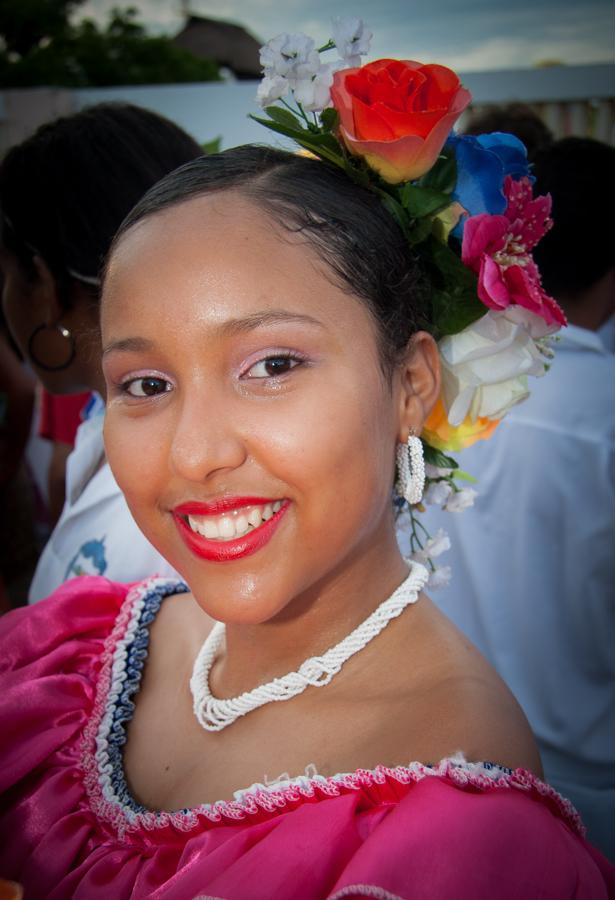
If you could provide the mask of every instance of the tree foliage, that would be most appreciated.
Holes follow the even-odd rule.
[[[219,78],[218,67],[214,62],[202,59],[176,46],[167,36],[151,37],[137,20],[137,12],[134,8],[114,9],[106,26],[101,28],[94,21],[86,19],[74,25],[69,22],[69,14],[84,0],[0,0],[0,35],[4,38],[5,49],[0,52],[0,83],[6,87],[23,87],[36,85],[78,87],[211,81]],[[18,8],[22,12],[12,18]]]

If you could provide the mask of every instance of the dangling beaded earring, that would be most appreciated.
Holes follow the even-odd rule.
[[[397,492],[402,497],[412,506],[420,502],[423,494],[425,478],[425,471],[422,440],[411,432],[406,444],[398,443],[396,452],[397,470],[398,475],[396,485]]]

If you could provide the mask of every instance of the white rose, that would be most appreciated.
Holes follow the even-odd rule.
[[[332,38],[340,56],[347,67],[356,67],[361,65],[361,56],[369,52],[372,35],[371,31],[367,29],[364,22],[359,17],[351,17],[343,18],[337,17],[332,20]]]
[[[277,75],[265,76],[262,80],[257,90],[256,100],[260,106],[264,107],[268,106],[277,100],[286,95],[289,89],[289,83],[285,77]]]
[[[427,583],[428,588],[435,590],[445,587],[450,583],[452,574],[451,567],[449,566],[444,566],[442,567],[438,567],[431,573]]]
[[[451,494],[444,505],[444,509],[449,512],[460,512],[474,505],[474,500],[477,495],[477,491],[471,488],[465,488]]]
[[[423,495],[422,502],[426,505],[437,505],[442,506],[446,501],[453,490],[450,484],[444,481],[429,483]]]
[[[527,375],[542,376],[545,372],[544,360],[535,342],[522,323],[515,322],[501,313],[491,311],[459,333],[445,337],[439,343],[443,384],[443,398],[451,425],[458,426],[469,415],[474,422],[478,416],[499,420],[512,406],[528,397]]]

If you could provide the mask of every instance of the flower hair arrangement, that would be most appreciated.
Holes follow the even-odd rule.
[[[476,491],[456,483],[475,480],[461,470],[450,454],[491,435],[506,412],[528,396],[527,376],[543,376],[553,355],[548,340],[566,321],[563,311],[544,291],[531,252],[550,226],[551,197],[534,197],[525,146],[513,135],[498,133],[475,136],[457,135],[452,128],[472,98],[453,71],[441,65],[405,60],[381,59],[361,66],[361,57],[368,53],[372,35],[359,18],[333,20],[333,37],[320,48],[304,34],[280,34],[260,49],[264,75],[256,96],[267,117],[252,117],[270,129],[289,138],[321,160],[341,168],[356,183],[376,193],[394,218],[429,276],[432,287],[426,325],[438,343],[442,372],[442,393],[421,434],[426,466],[426,488],[422,503],[408,508],[411,556],[432,568],[431,587],[447,584],[451,571],[432,562],[451,545],[443,530],[432,539],[416,514],[434,503],[453,513],[472,505]],[[322,55],[337,49],[338,59],[323,63]]]

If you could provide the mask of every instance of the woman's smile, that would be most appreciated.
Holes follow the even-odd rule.
[[[247,556],[260,550],[273,536],[291,502],[285,499],[263,500],[256,498],[227,497],[220,501],[207,504],[193,503],[181,504],[172,511],[180,534],[190,550],[199,557],[214,561],[224,562]]]

